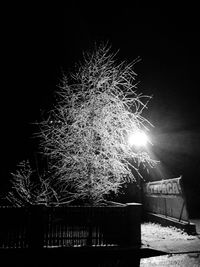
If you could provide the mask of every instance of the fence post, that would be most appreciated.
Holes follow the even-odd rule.
[[[28,231],[29,235],[29,248],[41,248],[43,247],[44,239],[44,234],[43,223],[44,225],[43,218],[43,210],[41,206],[34,205],[36,206],[31,206],[29,212],[29,227]]]
[[[141,218],[142,204],[138,203],[126,203],[127,213],[127,242],[129,247],[140,247],[141,245]]]

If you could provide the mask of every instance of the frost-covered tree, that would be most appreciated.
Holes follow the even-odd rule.
[[[41,204],[48,205],[53,203],[58,204],[60,199],[57,199],[57,194],[51,186],[50,183],[51,179],[48,178],[48,173],[46,173],[40,174],[32,167],[29,160],[22,160],[17,166],[16,172],[12,173],[11,187],[10,189],[4,198],[13,206],[18,207],[25,206],[29,206],[37,204]]]
[[[51,172],[51,185],[57,193],[59,201],[71,201],[80,200],[92,204],[97,204],[106,198],[111,192],[118,193],[119,190],[123,183],[135,181],[135,174],[138,173],[138,167],[141,163],[146,166],[153,166],[155,163],[145,151],[139,151],[130,146],[128,139],[129,135],[143,130],[147,131],[150,124],[148,120],[144,118],[142,112],[147,107],[148,97],[138,93],[136,86],[136,74],[133,68],[138,59],[128,64],[125,62],[118,64],[115,59],[117,54],[112,53],[110,47],[104,45],[100,45],[91,52],[84,54],[83,61],[79,65],[76,71],[68,77],[64,75],[62,83],[57,93],[58,97],[57,102],[48,119],[43,121],[41,125],[41,145],[44,152],[47,156]]]

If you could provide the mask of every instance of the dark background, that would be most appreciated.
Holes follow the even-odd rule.
[[[199,92],[199,18],[198,7],[181,4],[181,6],[143,6],[132,2],[131,5],[116,4],[110,7],[100,3],[93,6],[77,4],[73,6],[63,6],[48,4],[46,6],[26,4],[12,4],[2,7],[1,26],[1,129],[1,190],[7,188],[10,172],[15,170],[16,164],[23,159],[31,158],[37,150],[37,143],[32,134],[37,130],[33,123],[41,120],[43,111],[50,108],[54,100],[54,93],[62,78],[62,72],[73,71],[74,65],[82,58],[82,52],[92,48],[94,43],[109,42],[112,46],[113,51],[119,50],[117,59],[131,61],[140,56],[142,60],[134,66],[138,77],[139,84],[138,92],[154,96],[150,102],[147,116],[154,126],[150,134],[154,146],[150,148],[152,153],[160,162],[159,166],[153,172],[151,179],[162,179],[176,177],[182,174],[187,189],[195,195],[200,195],[199,177],[200,169],[200,151]],[[197,201],[195,197],[194,206]]]

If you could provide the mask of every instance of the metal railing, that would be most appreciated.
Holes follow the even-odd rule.
[[[140,242],[140,215],[134,215],[135,211],[130,212],[130,205],[124,204],[125,205],[111,206],[101,206],[97,207],[87,206],[50,207],[40,206],[35,206],[27,208],[4,207],[0,207],[0,248],[20,248],[43,247],[83,247],[92,246],[96,247],[109,246],[128,246],[134,243],[139,244]],[[134,238],[132,242],[129,235],[136,230],[133,229],[138,229],[138,232]],[[137,225],[132,225],[133,219],[139,217],[135,220]]]

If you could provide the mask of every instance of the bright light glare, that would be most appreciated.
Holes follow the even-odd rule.
[[[148,140],[148,139],[147,135],[143,132],[137,132],[135,133],[130,135],[128,139],[128,141],[131,146],[133,145],[138,147],[145,146],[147,144]]]

